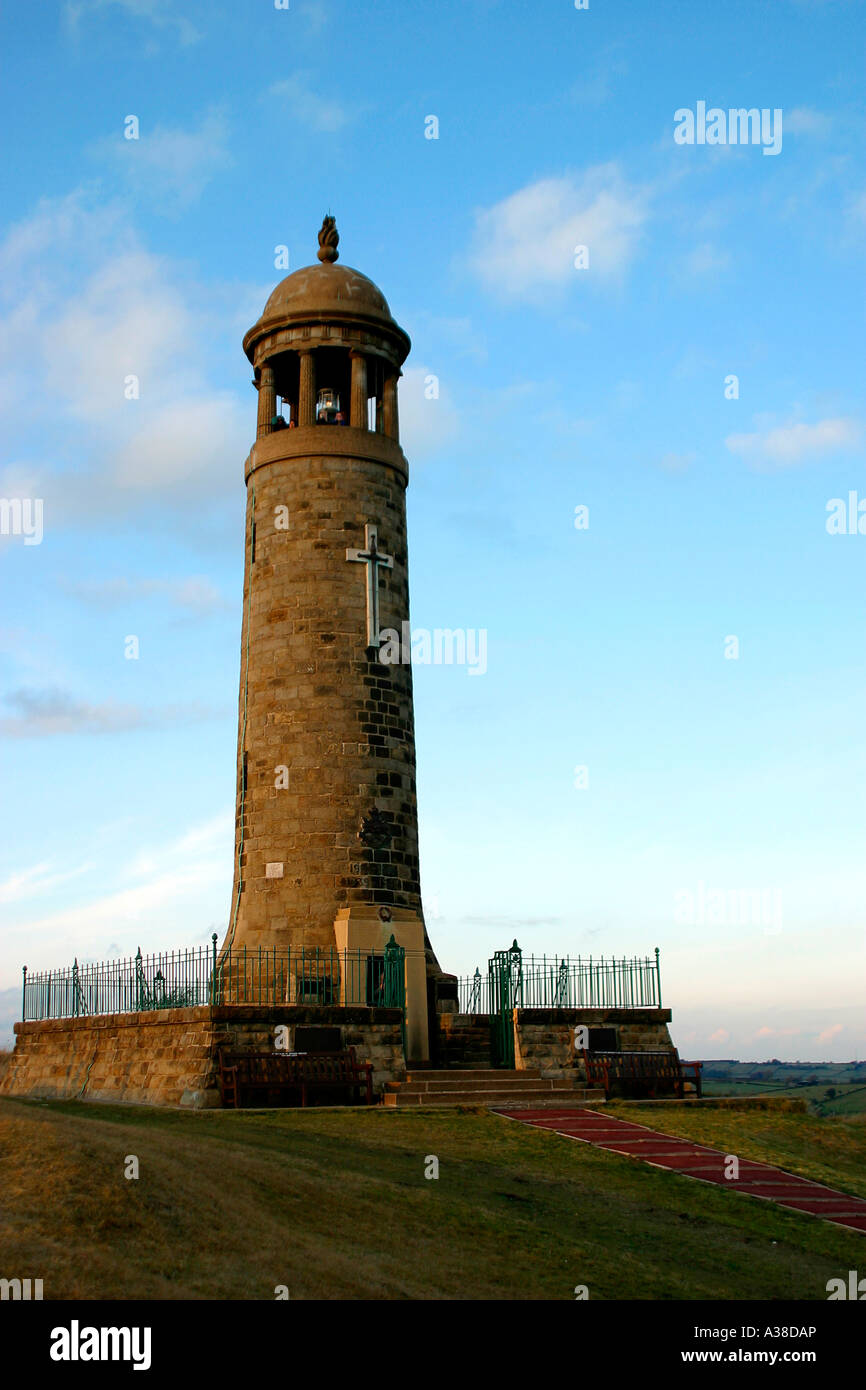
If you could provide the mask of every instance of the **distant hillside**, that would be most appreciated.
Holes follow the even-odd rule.
[[[742,1062],[715,1059],[704,1063],[705,1093],[710,1096],[744,1096],[793,1092],[807,1101],[815,1112],[828,1115],[866,1113],[866,1060],[843,1063],[783,1062],[773,1059],[763,1062]]]

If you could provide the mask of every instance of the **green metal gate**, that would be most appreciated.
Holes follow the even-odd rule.
[[[384,968],[382,984],[382,1005],[387,1008],[400,1008],[402,1015],[401,1031],[404,1059],[406,1054],[406,1001],[405,978],[405,949],[398,944],[393,933],[385,947],[384,958]]]
[[[514,1009],[522,1004],[522,953],[515,939],[510,950],[496,952],[489,962],[491,1049],[491,1056],[494,1066],[513,1070],[515,1063],[514,1040]]]

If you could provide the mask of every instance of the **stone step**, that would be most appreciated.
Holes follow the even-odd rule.
[[[416,1067],[408,1070],[406,1080],[434,1081],[438,1080],[449,1081],[467,1078],[474,1081],[484,1077],[495,1079],[513,1079],[519,1081],[523,1079],[535,1079],[540,1077],[540,1071],[535,1068],[519,1070],[499,1068],[479,1068],[459,1069],[425,1068],[421,1069]]]
[[[591,1101],[601,1101],[604,1097],[602,1091],[576,1088],[570,1092],[529,1089],[520,1089],[512,1091],[478,1090],[442,1094],[393,1092],[383,1095],[384,1106],[389,1108],[422,1107],[476,1106],[514,1109],[524,1107],[528,1109],[561,1108],[566,1094],[569,1104],[581,1105]]]
[[[497,1079],[486,1077],[475,1082],[468,1079],[429,1082],[421,1080],[414,1080],[403,1083],[395,1083],[401,1093],[446,1094],[458,1091],[465,1092],[480,1090],[503,1090],[511,1091],[529,1088],[547,1091],[564,1091],[570,1093],[574,1091],[574,1085],[570,1080],[549,1078],[538,1078],[530,1079],[524,1084],[513,1079]]]
[[[445,1069],[452,1071],[469,1070],[488,1070],[491,1066],[491,1059],[489,1055],[461,1054],[453,1056],[446,1054],[445,1058],[441,1056],[438,1061],[445,1064]]]

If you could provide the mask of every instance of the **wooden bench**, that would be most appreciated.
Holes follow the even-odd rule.
[[[301,1106],[306,1107],[309,1092],[336,1089],[357,1093],[367,1105],[373,1104],[372,1063],[357,1061],[354,1048],[336,1052],[305,1053],[271,1052],[233,1052],[222,1049],[218,1052],[220,1088],[223,1106],[231,1108],[238,1108],[248,1096],[268,1094],[280,1097],[299,1095]]]
[[[701,1061],[683,1061],[675,1049],[654,1051],[603,1052],[583,1050],[587,1085],[603,1087],[606,1099],[610,1097],[613,1085],[619,1083],[624,1088],[636,1088],[654,1097],[660,1084],[666,1089],[673,1088],[678,1097],[684,1098],[686,1082],[693,1086],[697,1097],[702,1095]]]

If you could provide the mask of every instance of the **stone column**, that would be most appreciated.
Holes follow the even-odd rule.
[[[299,418],[297,423],[301,427],[315,425],[315,366],[312,349],[300,349],[300,358]]]
[[[399,372],[394,372],[386,377],[384,384],[383,405],[383,422],[384,434],[395,441],[399,441],[398,403],[397,392],[397,387]]]
[[[365,356],[360,352],[353,350],[349,354],[351,362],[351,386],[350,425],[355,428],[367,430],[368,426],[367,413],[367,365]]]
[[[257,429],[257,439],[272,432],[272,420],[276,412],[276,396],[274,382],[274,369],[266,363],[261,369],[259,385]]]

